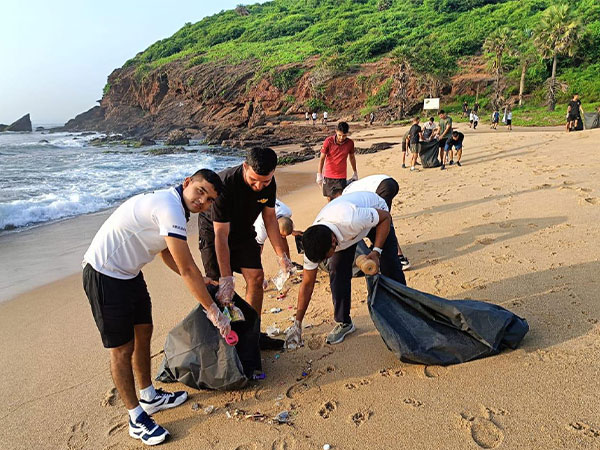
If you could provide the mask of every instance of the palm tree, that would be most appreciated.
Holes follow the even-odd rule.
[[[532,39],[533,31],[528,29],[522,31],[515,34],[515,41],[516,45],[513,51],[518,61],[521,71],[519,90],[519,106],[522,106],[523,102],[523,96],[525,85],[525,81],[527,69],[539,59],[539,55],[533,45]]]
[[[577,44],[582,32],[582,27],[579,19],[573,18],[567,4],[551,6],[543,12],[538,26],[535,32],[534,42],[544,59],[553,59],[551,76],[548,82],[548,111],[554,111],[556,102],[556,80],[557,58],[560,55],[574,56]]]
[[[491,60],[491,67],[495,74],[494,93],[492,104],[494,108],[498,108],[501,106],[502,90],[501,82],[503,73],[503,59],[505,55],[512,54],[513,31],[507,27],[503,27],[492,32],[487,38],[484,43],[483,48],[488,54],[488,56]]]

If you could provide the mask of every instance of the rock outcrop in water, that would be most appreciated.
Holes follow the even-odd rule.
[[[0,124],[0,131],[27,132],[32,132],[32,126],[30,118],[30,114],[28,113],[16,121],[9,125],[4,125]]]

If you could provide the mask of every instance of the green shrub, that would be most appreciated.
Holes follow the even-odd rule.
[[[389,77],[379,88],[376,94],[368,97],[366,104],[368,106],[385,106],[389,104],[389,97],[391,92],[393,80]]]
[[[319,111],[324,111],[328,109],[326,104],[321,99],[312,97],[305,104],[306,108],[310,111],[318,112]]]
[[[111,83],[109,82],[107,82],[104,87],[103,90],[103,96],[106,96],[110,91],[111,87]]]
[[[305,69],[297,67],[293,67],[279,71],[274,71],[272,78],[272,84],[277,87],[280,91],[284,92],[294,86],[296,82],[304,73]]]

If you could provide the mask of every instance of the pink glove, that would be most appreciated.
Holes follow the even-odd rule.
[[[228,306],[231,302],[234,295],[235,285],[234,276],[229,276],[225,277],[219,277],[219,288],[216,297],[222,306]]]
[[[230,333],[231,329],[230,320],[224,316],[215,303],[212,303],[210,307],[206,311],[207,318],[209,319],[214,326],[218,329],[220,334],[224,338]]]

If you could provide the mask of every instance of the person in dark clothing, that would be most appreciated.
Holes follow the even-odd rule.
[[[412,122],[413,123],[410,129],[409,129],[410,149],[412,153],[411,160],[411,166],[410,170],[415,172],[415,166],[421,147],[420,141],[423,140],[423,134],[422,129],[419,124],[419,117],[415,117]]]
[[[569,103],[567,109],[567,118],[566,131],[569,132],[574,129],[576,129],[578,125],[578,121],[581,120],[580,110],[581,106],[581,102],[577,93],[575,93],[572,99]]]
[[[452,132],[452,133],[450,138],[446,141],[444,150],[447,154],[452,152],[452,146],[456,149],[457,162],[455,163],[459,166],[461,166],[460,160],[462,156],[463,142],[464,138],[464,134],[456,130]],[[453,165],[453,159],[451,155],[449,165]],[[448,158],[446,155],[446,159]]]

